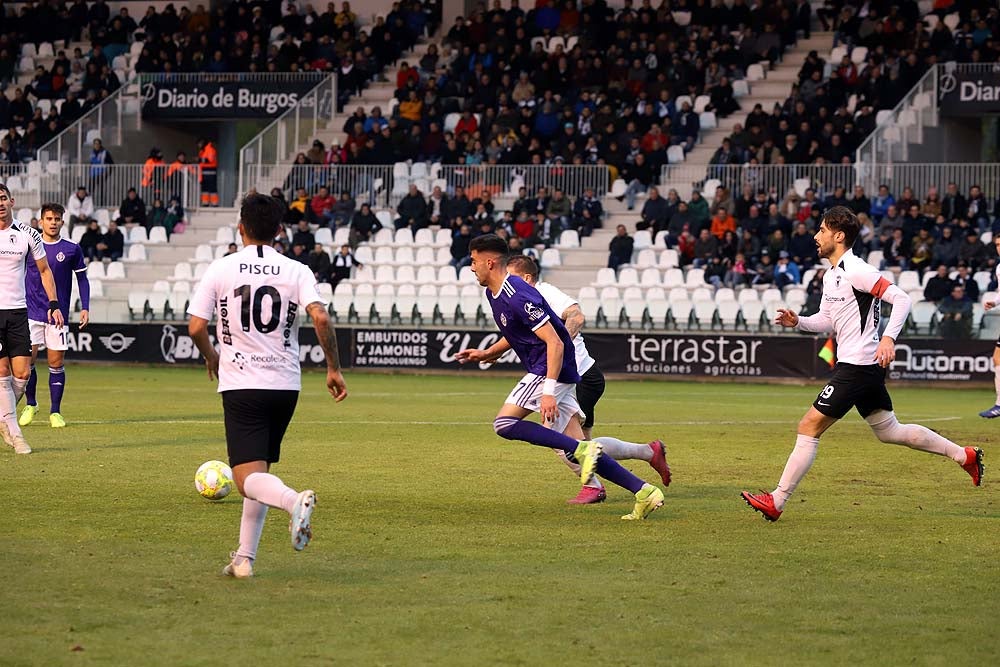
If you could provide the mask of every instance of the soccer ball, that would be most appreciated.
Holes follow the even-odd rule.
[[[220,500],[226,497],[232,490],[234,485],[232,471],[230,467],[221,461],[213,460],[204,463],[198,469],[195,476],[195,487],[199,494],[208,500]]]

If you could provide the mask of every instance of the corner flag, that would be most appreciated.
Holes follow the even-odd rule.
[[[836,365],[836,358],[833,338],[830,336],[817,355],[826,362],[831,369]]]

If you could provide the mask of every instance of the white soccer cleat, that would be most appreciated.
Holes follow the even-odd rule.
[[[12,437],[13,443],[13,448],[16,454],[26,455],[32,453],[32,450],[21,433]]]
[[[316,504],[316,493],[311,490],[306,490],[299,493],[291,515],[290,527],[291,541],[293,548],[298,551],[303,550],[308,544],[312,537],[311,526],[311,516]]]
[[[0,420],[0,437],[6,445],[13,448],[14,444],[9,428],[4,421]]]
[[[253,577],[253,570],[252,561],[248,558],[239,557],[236,552],[230,552],[231,562],[223,568],[222,573],[223,575],[235,578],[248,578]]]

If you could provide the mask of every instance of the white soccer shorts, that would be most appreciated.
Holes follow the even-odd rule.
[[[584,420],[585,416],[581,409],[576,397],[576,385],[556,382],[555,398],[558,408],[558,414],[555,422],[544,424],[548,427],[562,434],[573,418]],[[545,378],[529,372],[521,379],[508,396],[504,403],[514,404],[534,412],[538,412],[543,391]]]
[[[30,341],[32,345],[44,346],[48,349],[59,351],[65,351],[69,348],[67,344],[69,329],[66,325],[60,327],[43,322],[33,320],[29,320],[29,325]]]

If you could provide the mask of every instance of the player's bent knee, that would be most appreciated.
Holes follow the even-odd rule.
[[[903,438],[905,434],[901,432],[902,427],[895,416],[894,412],[881,410],[873,413],[865,417],[865,421],[869,424],[874,434],[881,442],[889,444],[904,444]]]
[[[515,439],[512,434],[512,432],[515,426],[520,420],[513,417],[497,417],[494,421],[494,429],[497,435],[507,439]]]

